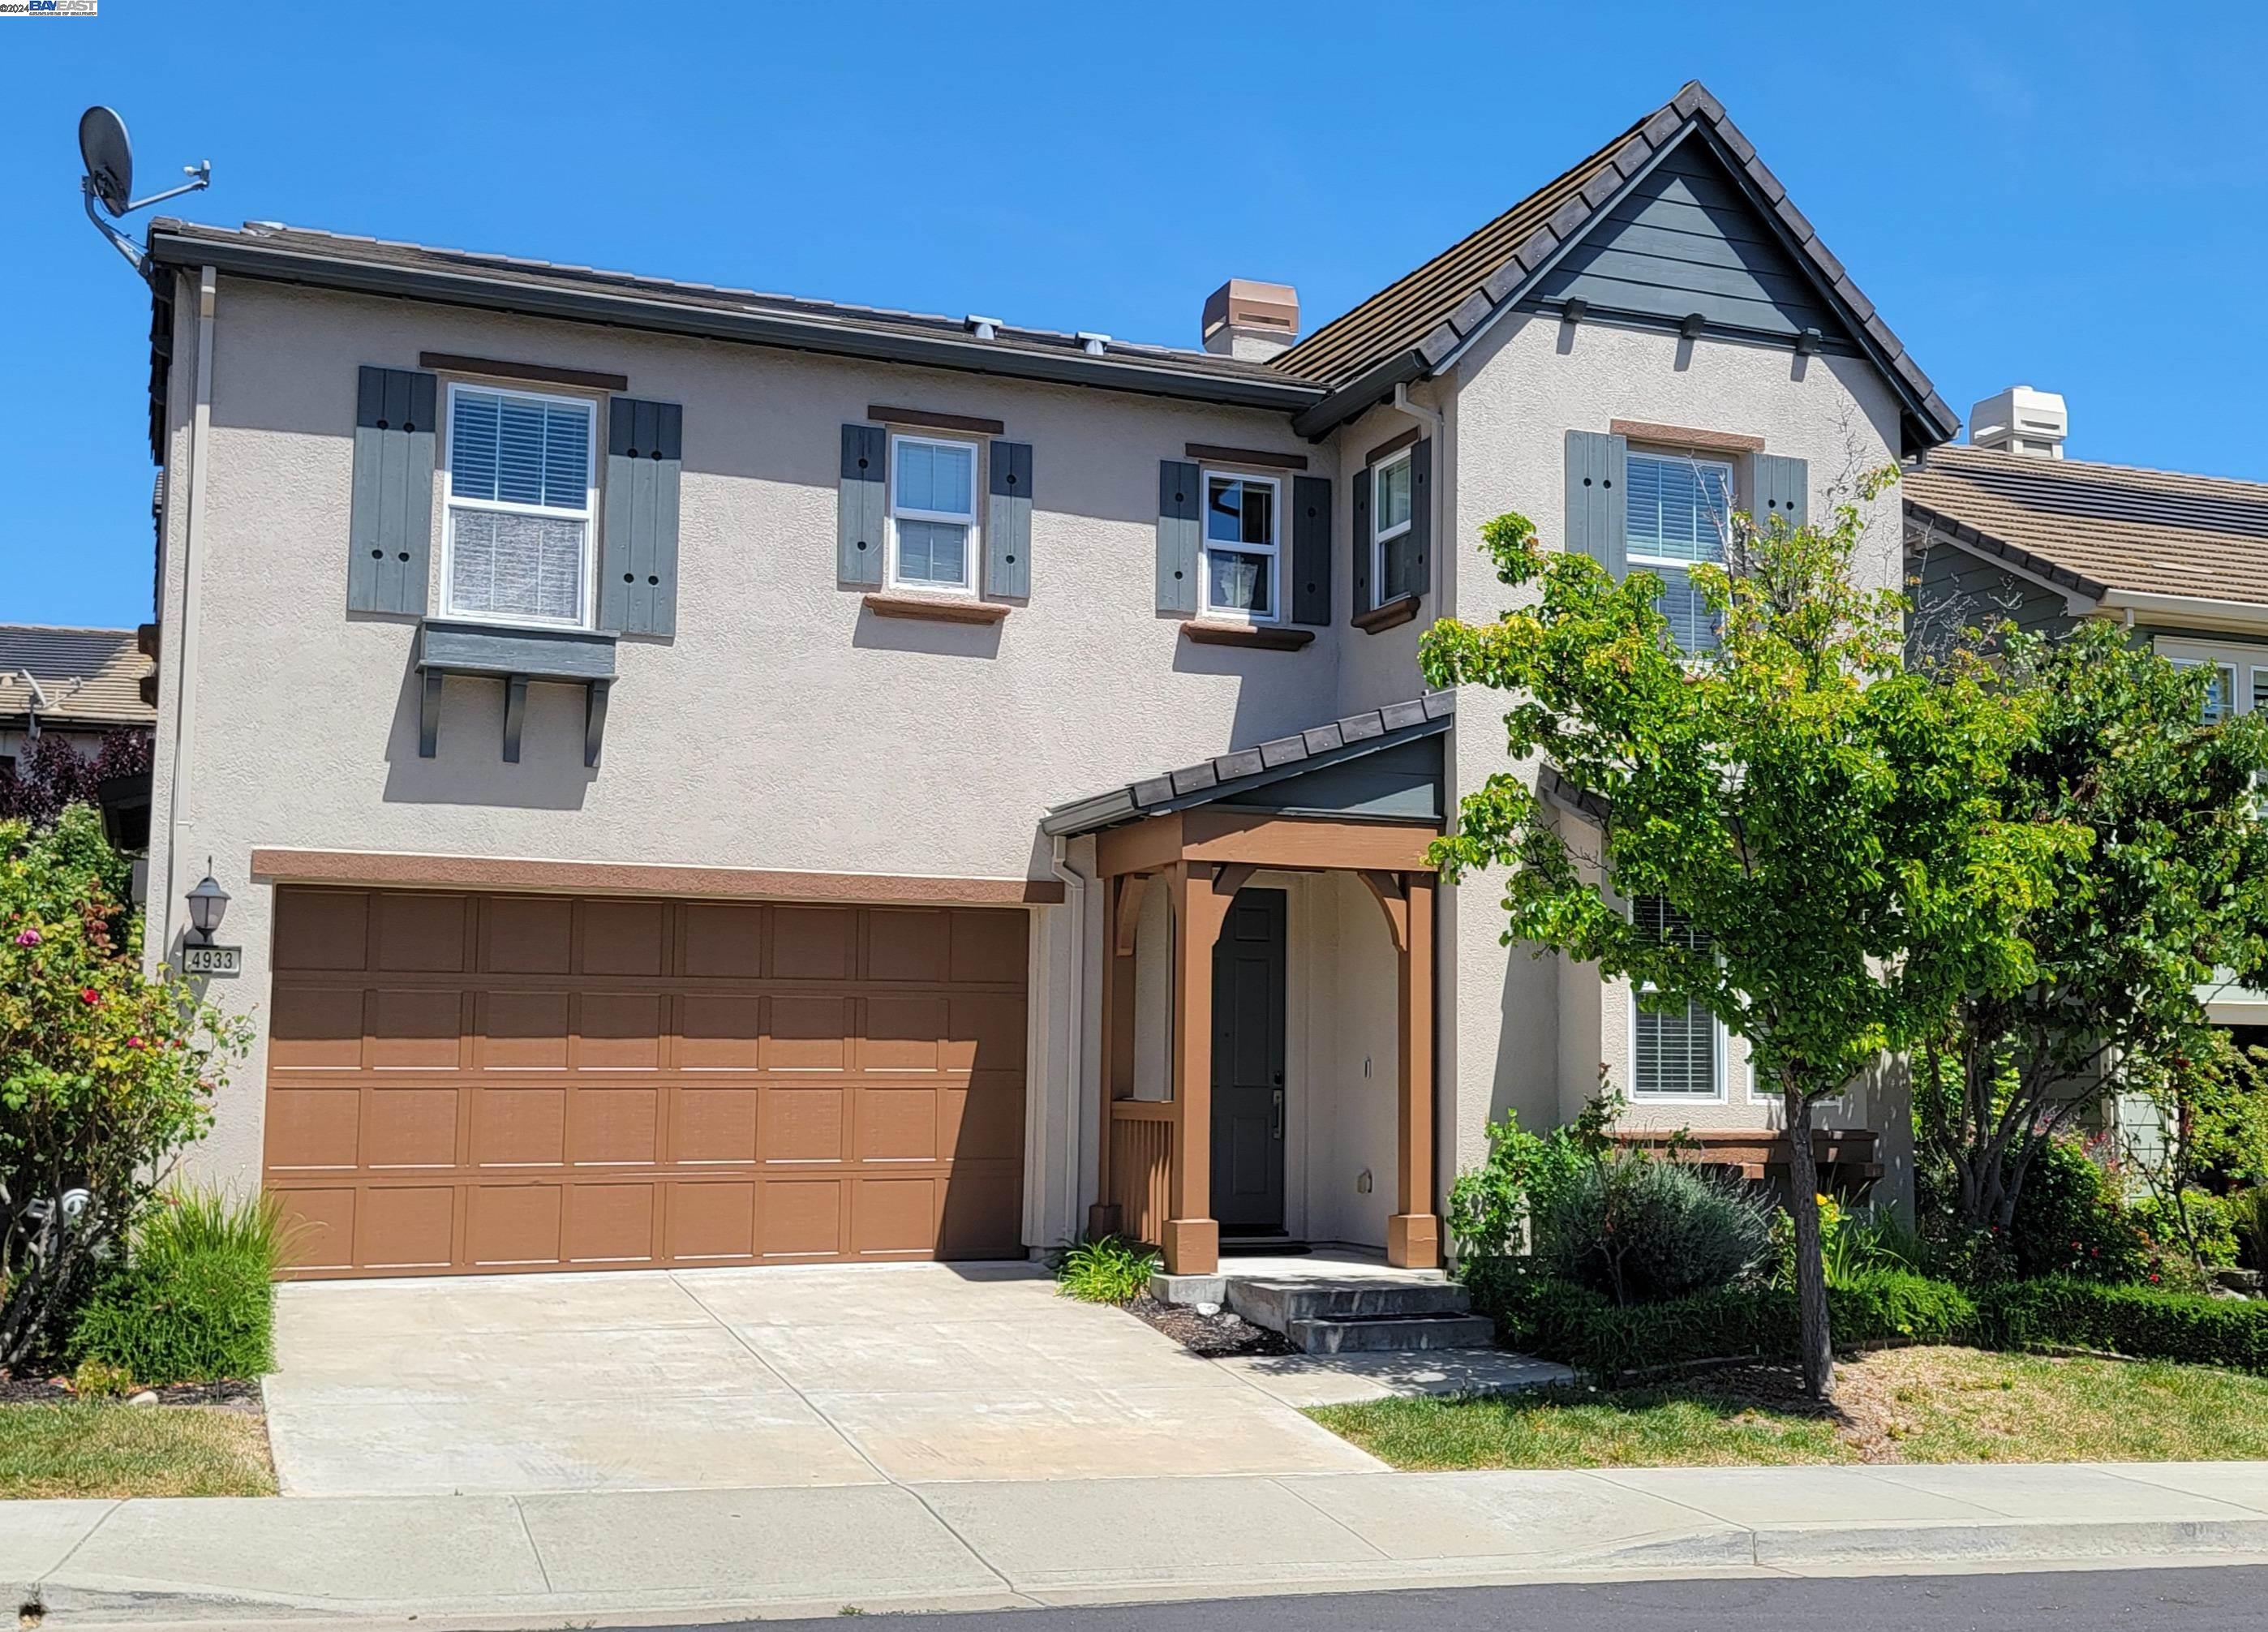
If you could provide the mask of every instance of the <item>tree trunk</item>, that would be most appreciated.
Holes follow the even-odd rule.
[[[1834,1381],[1831,1341],[1822,1247],[1817,1173],[1812,1142],[1811,1100],[1800,1089],[1791,1084],[1784,1089],[1786,1129],[1790,1143],[1788,1208],[1794,1225],[1796,1286],[1800,1315],[1800,1355],[1805,1391],[1814,1399],[1826,1401],[1833,1397]]]

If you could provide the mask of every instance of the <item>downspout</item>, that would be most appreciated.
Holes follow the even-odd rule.
[[[1394,388],[1392,408],[1418,420],[1433,441],[1435,452],[1429,503],[1432,558],[1428,563],[1428,587],[1437,615],[1441,613],[1440,564],[1444,550],[1440,493],[1444,485],[1442,475],[1447,451],[1445,417],[1440,411],[1422,406],[1410,397],[1407,383],[1397,383]]]
[[[212,366],[217,271],[205,265],[199,273],[195,387],[187,459],[189,477],[181,555],[182,590],[180,626],[170,645],[175,656],[173,746],[169,771],[166,862],[155,946],[160,959],[170,959],[173,915],[179,897],[178,878],[181,829],[193,784],[188,767],[195,723],[195,663],[201,603],[197,553],[208,485],[203,479],[212,405]]]
[[[1066,888],[1065,906],[1072,928],[1071,958],[1067,985],[1066,1086],[1066,1124],[1063,1149],[1063,1173],[1069,1219],[1068,1233],[1075,1239],[1084,1234],[1078,1202],[1081,1121],[1084,1099],[1084,972],[1086,955],[1086,904],[1089,878],[1068,864],[1068,840],[1059,835],[1052,839],[1051,871]],[[1099,1129],[1099,1137],[1108,1137],[1108,1127]]]

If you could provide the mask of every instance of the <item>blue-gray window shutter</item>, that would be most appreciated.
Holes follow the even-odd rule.
[[[677,596],[680,474],[681,467],[681,407],[615,396],[609,401],[606,493],[602,518],[600,575],[600,624],[603,629],[630,634],[673,635]]]
[[[438,403],[438,379],[431,373],[364,365],[359,370],[350,508],[348,606],[350,610],[422,615],[427,608]]]
[[[1332,519],[1332,484],[1328,479],[1301,475],[1292,479],[1292,619],[1296,625],[1329,626],[1332,616],[1332,560],[1334,550]]]
[[[984,590],[988,595],[1022,599],[1029,595],[1031,509],[1032,505],[1032,446],[1025,444],[994,439],[989,446],[989,502],[986,514]]]
[[[1751,520],[1759,527],[1769,528],[1774,521],[1783,521],[1791,527],[1800,527],[1808,522],[1808,464],[1803,459],[1758,453],[1754,461],[1756,492],[1751,508]]]
[[[1375,467],[1368,465],[1356,473],[1351,484],[1353,580],[1352,612],[1357,614],[1375,607],[1371,582],[1373,551],[1372,527],[1372,506]]]
[[[1411,592],[1422,598],[1431,582],[1429,562],[1432,545],[1431,489],[1433,452],[1431,437],[1420,438],[1411,449],[1410,530],[1408,536],[1411,553],[1409,583]]]
[[[1565,437],[1565,548],[1593,555],[1619,580],[1626,572],[1627,516],[1625,482],[1628,442],[1623,436],[1570,430]]]
[[[1195,613],[1199,606],[1201,473],[1197,463],[1168,459],[1160,461],[1156,571],[1156,606],[1160,612]]]
[[[840,479],[838,489],[838,578],[843,584],[880,587],[884,577],[885,472],[887,434],[882,426],[847,423],[842,427]]]

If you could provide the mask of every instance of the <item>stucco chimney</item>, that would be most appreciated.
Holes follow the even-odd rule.
[[[1973,405],[1970,417],[1970,441],[1972,445],[2033,457],[2060,459],[2068,430],[2068,414],[2065,400],[2060,394],[2039,391],[2020,384]]]
[[[1208,352],[1247,361],[1263,362],[1288,349],[1299,336],[1299,303],[1293,287],[1233,277],[1205,299],[1202,319],[1202,344]]]

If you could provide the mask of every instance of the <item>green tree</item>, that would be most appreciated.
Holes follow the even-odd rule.
[[[1941,1018],[1953,990],[2019,985],[2030,974],[2030,949],[2008,926],[2034,902],[2051,851],[2083,838],[2002,820],[1993,796],[2023,722],[1974,672],[1934,685],[1905,672],[1901,662],[1901,596],[1858,587],[1851,566],[1863,532],[1855,504],[1845,504],[1826,528],[1732,525],[1727,568],[1696,567],[1690,576],[1720,626],[1720,647],[1705,660],[1681,655],[1656,602],[1660,581],[1640,571],[1618,583],[1587,556],[1543,549],[1525,517],[1500,516],[1482,534],[1502,583],[1538,589],[1534,601],[1484,625],[1445,620],[1425,636],[1421,662],[1435,686],[1486,686],[1512,693],[1507,746],[1516,765],[1541,765],[1598,823],[1602,849],[1581,857],[1532,771],[1504,770],[1462,802],[1455,831],[1434,846],[1445,877],[1506,869],[1506,940],[1558,950],[1653,989],[1654,1002],[1699,1004],[1749,1041],[1758,1079],[1778,1090],[1791,1143],[1791,1194],[1806,1386],[1824,1398],[1834,1386],[1811,1134],[1811,1108]],[[1668,934],[1621,903],[1660,896],[1691,931]],[[1861,484],[1869,500],[1888,482],[1887,472]]]
[[[1918,1133],[1953,1170],[1955,1222],[1971,1232],[2009,1228],[2026,1175],[2050,1139],[2088,1120],[2110,1095],[2164,1092],[2208,1023],[2197,991],[2237,974],[2255,977],[2268,960],[2268,827],[2258,819],[2255,777],[2268,768],[2268,714],[2207,721],[2209,668],[2179,668],[2109,621],[2089,621],[2053,640],[1993,629],[1948,660],[1924,665],[1954,685],[1983,684],[2028,725],[1999,793],[2008,819],[2086,833],[2089,843],[2051,853],[2049,879],[2018,929],[2037,952],[2032,978],[2014,985],[1976,983],[1964,989],[1922,1048]]]
[[[192,999],[172,981],[144,977],[140,962],[140,920],[125,903],[125,864],[105,843],[98,812],[75,804],[48,830],[34,833],[24,821],[0,822],[0,1365],[13,1366],[51,1351],[100,1261],[119,1249],[184,1149],[209,1126],[210,1092],[222,1069],[245,1048],[247,1026]],[[64,1201],[85,1191],[83,1209]]]

